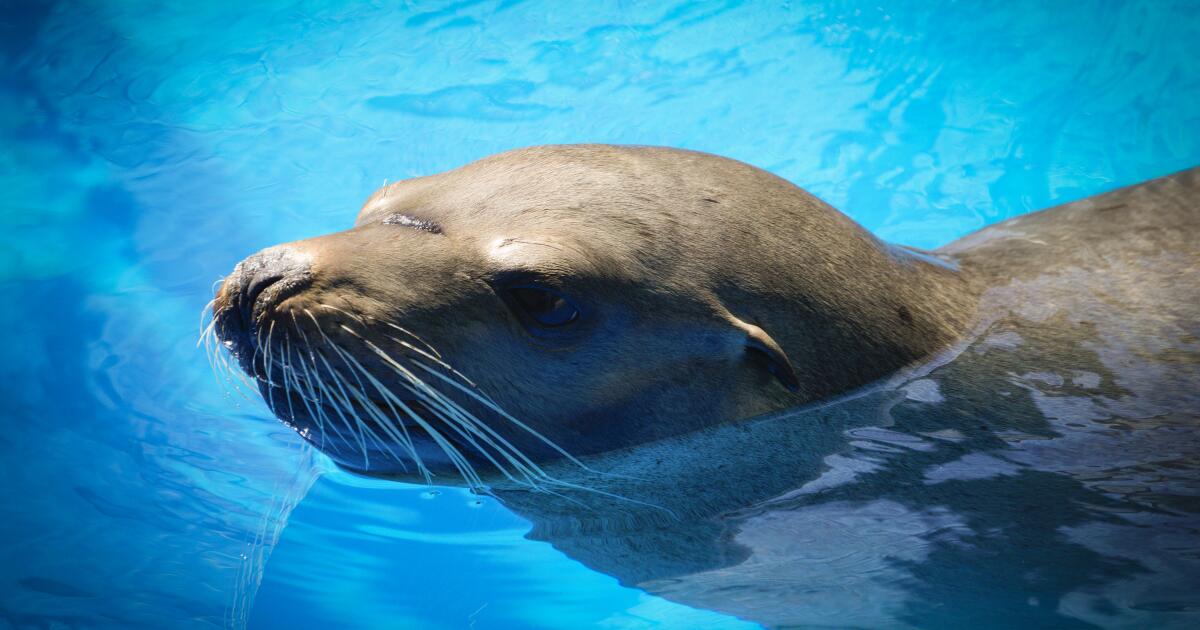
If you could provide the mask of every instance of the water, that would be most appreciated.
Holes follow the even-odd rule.
[[[0,613],[8,624],[173,627],[206,625],[404,627],[754,627],[730,616],[687,607],[625,586],[524,535],[530,524],[487,498],[353,478],[304,451],[256,399],[242,399],[215,380],[195,344],[198,315],[219,275],[258,247],[348,227],[360,202],[383,181],[435,172],[517,145],[585,141],[673,145],[728,155],[764,167],[814,192],[886,239],[930,247],[1005,218],[1200,164],[1200,5],[1195,2],[953,3],[932,11],[921,2],[725,3],[680,4],[496,2],[412,2],[401,8],[323,4],[133,2],[10,3],[0,15],[0,179],[0,307],[4,430],[0,437]],[[1070,594],[1059,593],[1065,618],[1104,625]],[[938,527],[936,518],[895,527]],[[902,583],[879,592],[903,599]]]

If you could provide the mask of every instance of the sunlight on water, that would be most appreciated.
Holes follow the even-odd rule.
[[[951,3],[932,11],[922,2],[660,3],[497,2],[410,2],[402,9],[338,3],[33,2],[5,11],[0,82],[0,321],[4,329],[1,541],[2,617],[10,624],[173,627],[248,623],[252,626],[737,628],[753,625],[644,594],[571,560],[545,543],[524,539],[530,525],[493,502],[466,493],[368,481],[307,461],[295,436],[272,419],[259,399],[241,397],[215,381],[196,344],[196,320],[219,276],[257,248],[349,227],[360,204],[380,183],[446,169],[506,148],[553,142],[608,142],[681,146],[740,158],[802,185],[888,240],[930,248],[998,220],[1200,164],[1200,21],[1196,2]]]

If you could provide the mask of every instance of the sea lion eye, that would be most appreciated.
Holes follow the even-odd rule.
[[[579,316],[579,310],[567,299],[555,291],[539,286],[524,285],[510,288],[507,291],[513,304],[537,324],[548,328],[564,326],[577,320]]]

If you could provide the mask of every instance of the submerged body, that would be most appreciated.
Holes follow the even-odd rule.
[[[1194,625],[1200,607],[1193,584],[1200,583],[1200,290],[1200,169],[997,224],[926,255],[883,244],[817,199],[757,169],[712,156],[664,149],[550,146],[503,154],[452,172],[390,186],[369,200],[354,230],[270,250],[243,263],[219,296],[217,327],[279,416],[349,469],[403,479],[460,471],[535,523],[534,533],[584,563],[661,596],[776,626]],[[976,618],[990,608],[1006,617]]]
[[[535,523],[532,536],[549,542],[578,560],[657,595],[777,627],[1194,627],[1200,619],[1200,366],[1200,287],[1197,230],[1200,170],[1195,170],[994,225],[940,249],[982,286],[975,323],[956,344],[880,382],[824,404],[702,431],[586,462],[595,468],[623,474],[600,482],[606,490],[652,501],[673,511],[664,517],[599,498],[586,498],[593,510],[516,489],[500,493],[508,504]]]

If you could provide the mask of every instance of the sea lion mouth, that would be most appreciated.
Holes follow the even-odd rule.
[[[506,412],[473,382],[443,360],[442,355],[418,335],[392,322],[380,321],[312,300],[280,305],[286,298],[275,296],[275,305],[258,323],[253,343],[246,343],[245,336],[230,337],[229,312],[214,306],[214,319],[201,334],[215,368],[226,371],[232,383],[243,382],[258,390],[275,416],[343,468],[363,475],[430,483],[461,483],[482,490],[501,479],[536,489],[559,483],[545,474],[538,462],[562,458],[579,461],[530,425]],[[233,359],[243,376],[238,376],[228,359]],[[277,290],[267,285],[261,292]]]
[[[340,466],[360,474],[375,476],[427,473],[432,476],[448,470],[453,471],[453,462],[439,442],[446,441],[458,449],[465,460],[477,466],[486,462],[423,401],[412,398],[397,398],[394,402],[376,397],[362,397],[355,399],[335,397],[311,399],[308,395],[282,384],[259,380],[260,392],[276,417],[310,444],[330,456]]]

